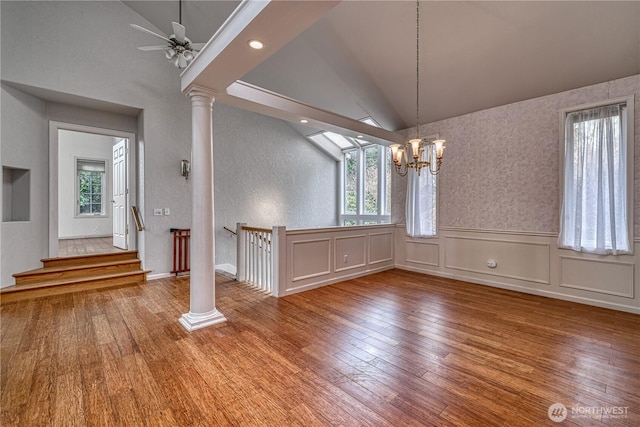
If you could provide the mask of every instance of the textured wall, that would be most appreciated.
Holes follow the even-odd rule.
[[[214,159],[215,193],[216,263],[236,265],[236,239],[223,230],[223,225],[234,230],[237,222],[245,222],[253,226],[270,228],[275,225],[285,225],[289,228],[330,226],[335,224],[337,204],[336,191],[337,163],[314,147],[284,122],[257,114],[214,103]]]
[[[486,110],[421,126],[422,135],[437,133],[447,141],[444,162],[440,175],[440,226],[479,229],[544,232],[558,232],[560,203],[559,186],[559,113],[562,109],[588,103],[635,94],[635,236],[640,236],[640,134],[640,75],[630,77]],[[394,175],[393,222],[404,222],[404,210],[406,181]]]

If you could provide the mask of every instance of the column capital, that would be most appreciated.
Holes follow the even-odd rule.
[[[194,102],[194,98],[207,98],[212,105],[215,99],[216,92],[211,89],[196,85],[190,85],[184,93]]]

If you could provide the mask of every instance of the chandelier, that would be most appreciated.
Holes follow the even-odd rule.
[[[423,168],[428,169],[431,174],[435,175],[439,172],[442,161],[445,140],[422,138],[419,135],[419,88],[420,76],[419,72],[420,58],[419,42],[420,38],[420,18],[419,9],[420,1],[416,1],[416,110],[416,123],[415,138],[409,139],[403,146],[400,144],[393,144],[389,146],[392,151],[392,157],[397,173],[402,176],[406,175],[409,169],[415,169],[419,176]]]

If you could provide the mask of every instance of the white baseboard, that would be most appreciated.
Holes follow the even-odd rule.
[[[237,277],[237,270],[236,266],[230,264],[224,263],[226,264],[220,264],[215,266],[215,270],[220,272],[225,275],[233,277]]]
[[[610,309],[632,313],[636,314],[640,314],[640,308],[587,298],[579,297],[546,290],[536,289],[493,281],[480,279],[468,276],[415,268],[410,266],[402,265],[396,265],[396,268],[409,271],[451,279],[459,280],[475,284],[503,289],[562,300]]]

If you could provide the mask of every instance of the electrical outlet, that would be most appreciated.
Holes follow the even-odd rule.
[[[156,216],[162,216],[162,209],[154,209],[153,211],[153,215]]]
[[[164,208],[164,215],[168,216],[169,214],[170,216],[170,208]]]

